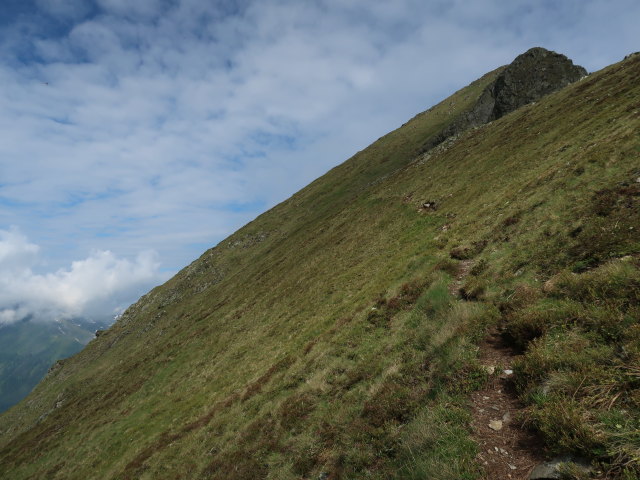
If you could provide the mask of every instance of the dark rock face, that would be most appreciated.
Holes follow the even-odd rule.
[[[450,137],[499,118],[550,93],[554,92],[587,75],[587,71],[583,67],[574,65],[572,61],[565,56],[539,47],[535,47],[520,55],[499,74],[495,81],[486,88],[472,108],[458,117],[455,121],[426,143],[422,148],[423,152],[431,149]]]
[[[564,87],[570,83],[574,82],[588,74],[583,67],[574,65],[572,61],[565,56],[537,46],[518,56],[499,76],[493,86],[493,91],[488,92],[494,99],[493,108],[488,118],[489,121],[494,120],[516,109]]]

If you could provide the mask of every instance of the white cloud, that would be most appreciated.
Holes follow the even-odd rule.
[[[39,250],[38,246],[29,242],[27,238],[15,227],[8,230],[0,230],[0,272],[5,272],[9,274],[21,274],[25,270],[30,268],[34,263]]]
[[[121,59],[122,47],[121,42],[119,37],[109,24],[103,21],[87,21],[75,27],[70,33],[69,38],[70,42],[73,47],[86,53],[90,60],[101,61],[105,56],[114,55]]]
[[[16,229],[0,230],[0,325],[17,321],[30,316],[42,321],[53,321],[62,317],[82,317],[105,320],[120,312],[150,288],[167,278],[159,273],[159,263],[154,252],[142,252],[132,260],[119,258],[110,251],[95,251],[86,259],[72,262],[70,267],[44,274],[35,273],[33,269],[37,266],[39,247],[31,243]]]

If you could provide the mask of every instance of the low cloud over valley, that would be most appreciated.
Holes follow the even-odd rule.
[[[41,259],[40,247],[32,243],[18,230],[14,228],[9,230],[0,230],[0,326],[27,318],[45,321],[76,317],[104,320],[119,313],[140,295],[165,278],[160,274],[157,254],[150,252],[142,252],[132,260],[119,258],[110,251],[94,251],[85,259],[72,262],[70,266],[48,273],[35,273]]]

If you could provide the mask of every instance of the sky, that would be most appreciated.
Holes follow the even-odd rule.
[[[32,315],[53,319],[68,316],[112,316],[249,221],[423,110],[535,45],[563,53],[592,72],[640,49],[640,2],[633,0],[504,1],[500,0],[321,0],[313,1],[279,0],[0,0],[0,325]]]

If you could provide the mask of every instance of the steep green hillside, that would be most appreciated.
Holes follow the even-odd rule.
[[[164,285],[151,291],[78,355],[58,365],[27,399],[0,417],[0,470],[6,478],[190,478],[235,479],[476,478],[480,473],[468,427],[467,394],[484,383],[487,375],[477,364],[475,346],[496,323],[526,352],[516,370],[516,381],[527,408],[526,424],[540,432],[549,451],[577,453],[603,463],[613,477],[637,478],[639,469],[640,297],[640,56],[634,56],[486,125],[451,138],[424,153],[433,138],[469,111],[502,70],[492,72],[373,144],[213,248]],[[451,283],[462,262],[471,269],[459,296],[452,294]]]

